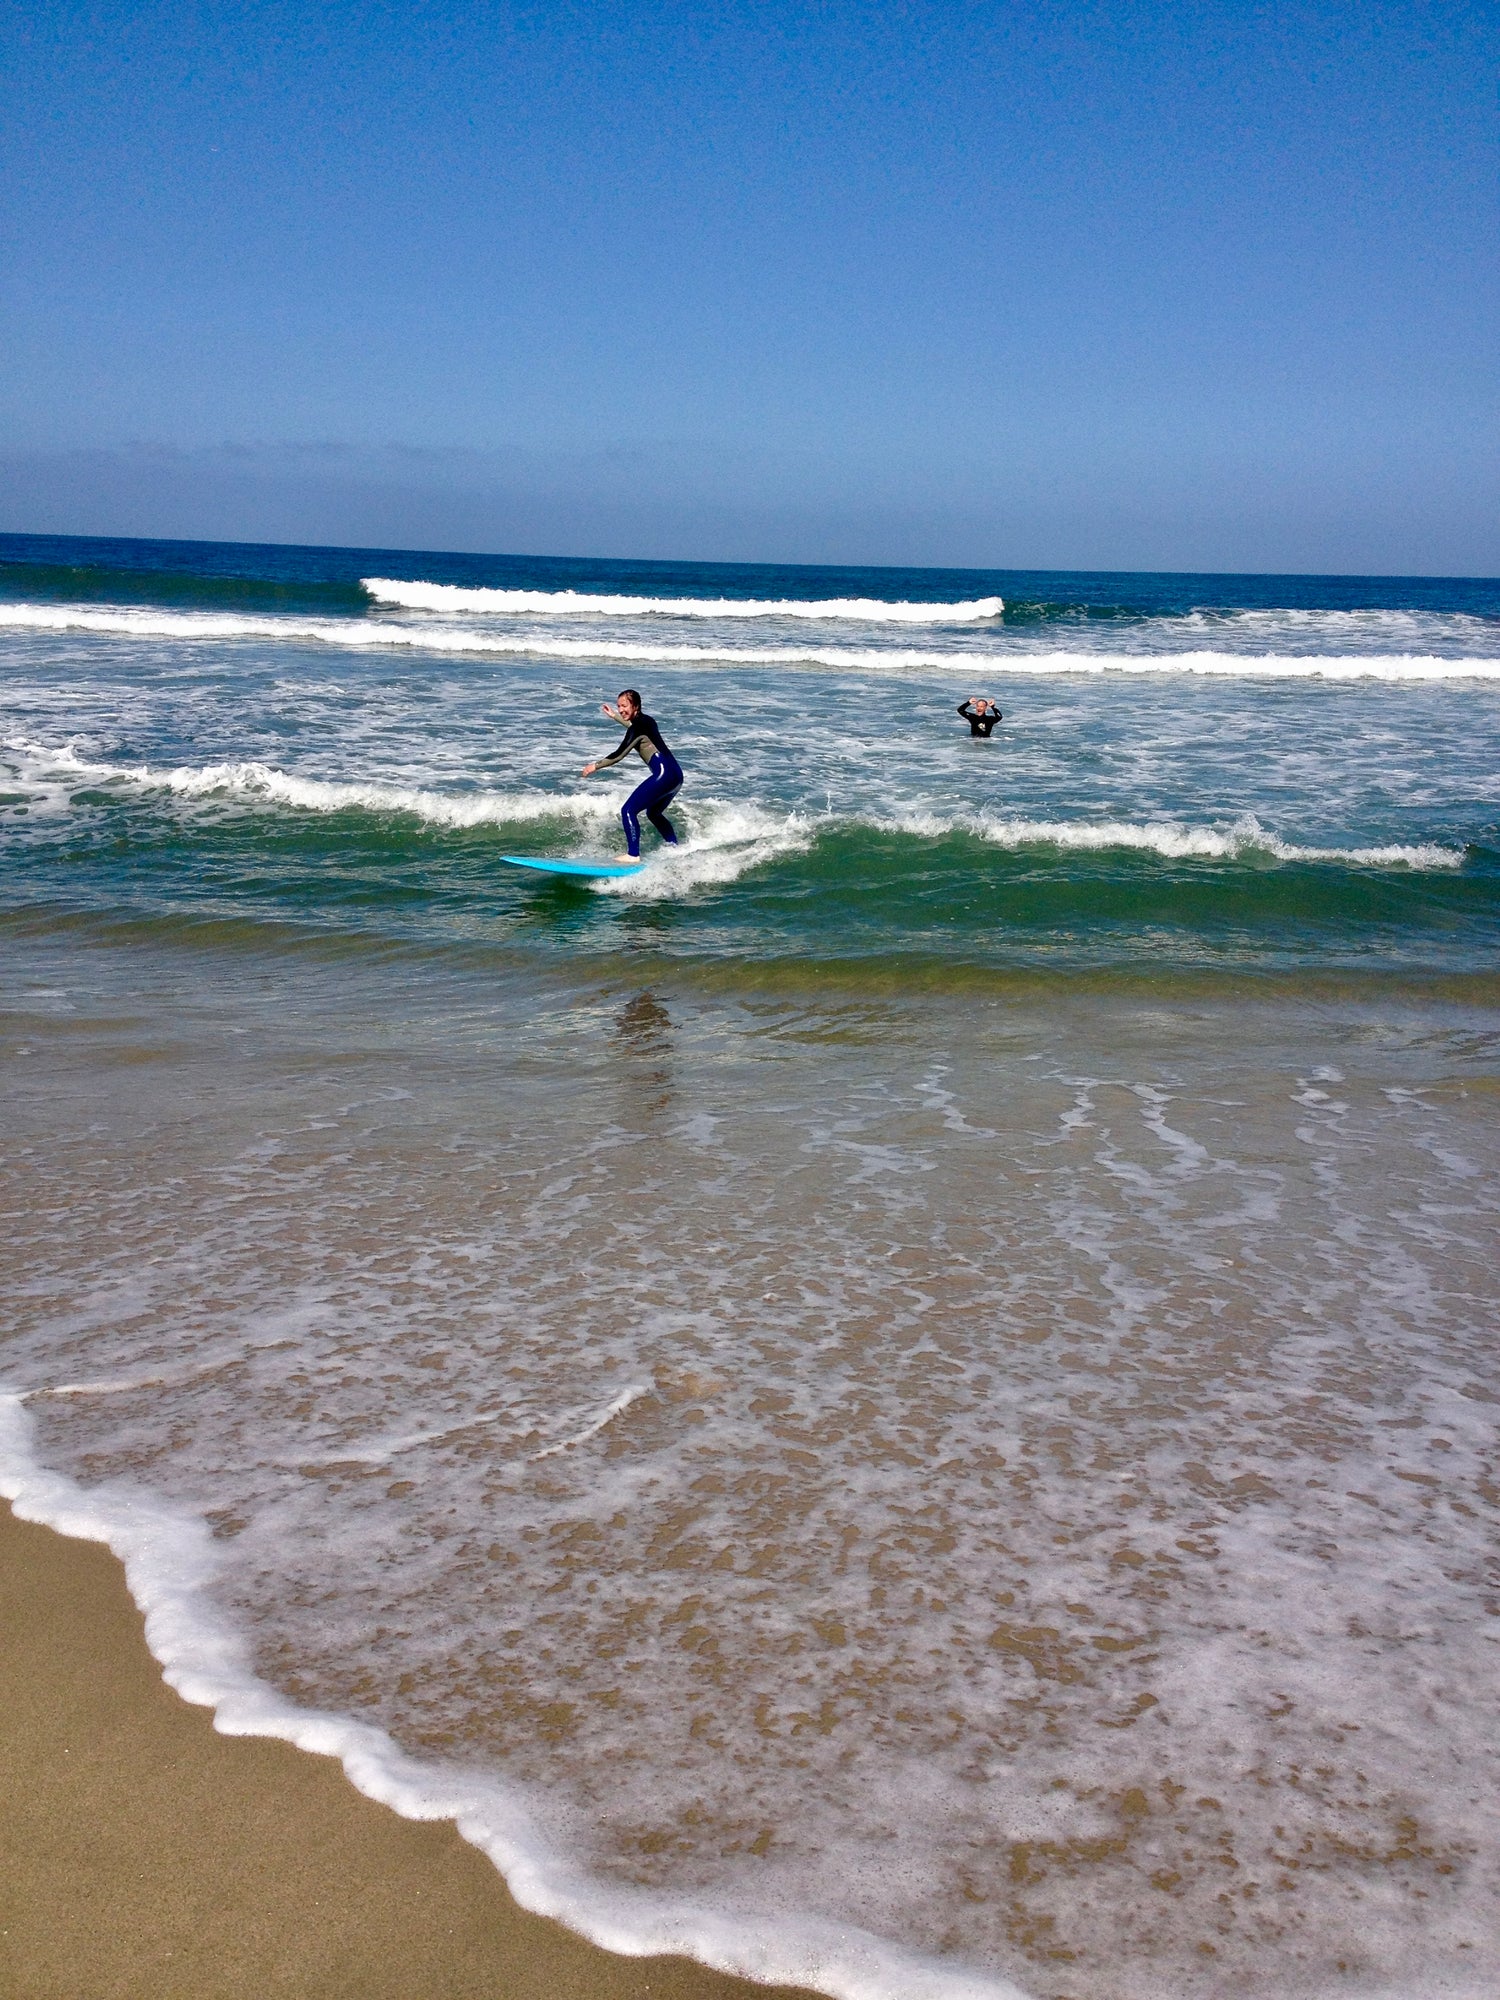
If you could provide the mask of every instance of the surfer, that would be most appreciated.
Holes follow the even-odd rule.
[[[958,706],[957,713],[969,723],[971,737],[990,739],[995,725],[1003,719],[1002,713],[996,704],[987,697],[976,696],[968,698]]]
[[[664,811],[682,785],[685,774],[666,744],[654,719],[643,712],[640,692],[629,688],[618,695],[616,704],[603,704],[603,713],[624,727],[626,734],[612,754],[583,766],[582,775],[586,777],[621,761],[633,749],[648,766],[648,775],[626,800],[620,814],[630,857],[640,858],[640,818],[643,813],[667,845],[677,845],[677,833]]]

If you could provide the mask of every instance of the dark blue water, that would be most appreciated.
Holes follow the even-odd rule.
[[[1200,609],[1407,610],[1500,619],[1500,579],[954,569],[821,565],[719,564],[112,538],[0,535],[0,597],[85,602],[193,603],[231,608],[251,602],[359,614],[370,608],[359,579],[376,575],[470,587],[615,591],[628,594],[807,600],[848,597],[944,602],[1001,595],[1010,621],[1041,616],[1172,617]]]

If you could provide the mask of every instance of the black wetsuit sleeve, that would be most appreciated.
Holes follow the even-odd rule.
[[[613,752],[596,761],[596,769],[601,769],[618,763],[632,750],[643,733],[638,719],[630,724],[621,742]]]

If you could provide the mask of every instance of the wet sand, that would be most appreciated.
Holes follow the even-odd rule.
[[[337,1764],[276,1741],[218,1736],[207,1711],[184,1702],[162,1683],[118,1563],[107,1550],[18,1520],[0,1504],[0,1953],[0,1992],[17,2000],[342,2000],[453,2000],[473,1994],[519,2000],[793,2000],[793,1991],[728,1978],[681,1959],[619,1959],[518,1908],[490,1863],[447,1825],[409,1823],[354,1791]]]

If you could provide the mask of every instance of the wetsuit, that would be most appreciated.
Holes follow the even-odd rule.
[[[598,770],[618,763],[633,749],[649,767],[649,774],[627,799],[620,811],[630,857],[640,856],[640,818],[643,813],[667,844],[677,844],[677,835],[664,810],[683,783],[684,773],[663,740],[654,718],[639,712],[626,729],[626,734],[614,752],[598,761]]]
[[[971,708],[968,698],[958,707],[957,712],[968,721],[972,737],[990,738],[995,725],[1004,718],[998,708],[981,713]]]

